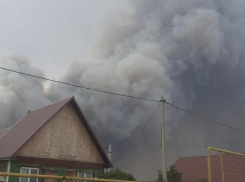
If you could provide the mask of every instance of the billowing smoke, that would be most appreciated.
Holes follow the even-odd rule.
[[[71,63],[65,74],[61,76],[60,80],[71,83],[97,89],[159,100],[162,96],[168,101],[184,108],[192,109],[215,119],[220,118],[226,123],[237,127],[242,126],[242,109],[245,105],[244,98],[244,88],[243,83],[244,79],[245,35],[245,0],[184,0],[135,0],[129,2],[129,10],[122,15],[114,15],[95,32],[94,41],[90,48],[86,60]],[[1,108],[1,126],[6,126],[13,122],[31,108],[36,108],[52,102],[72,96],[76,97],[84,113],[99,136],[104,143],[114,142],[116,147],[125,146],[137,133],[147,121],[158,104],[139,100],[127,98],[56,84],[52,84],[45,94],[42,81],[1,70],[1,90],[0,103],[5,106]],[[193,118],[173,109],[168,108],[167,122],[168,134],[176,133],[206,139],[219,138],[219,140],[237,139],[242,136],[216,125],[197,123],[198,118]],[[37,75],[45,75],[41,70],[33,67],[24,58],[16,57],[6,57],[1,63],[5,67]],[[154,179],[160,164],[143,169],[143,164],[159,160],[153,157],[132,165],[139,169],[128,168],[135,174],[139,174],[142,179]],[[205,154],[205,148],[191,152],[188,148],[182,147],[177,151],[170,147],[168,151],[169,158],[172,163],[179,156]],[[142,136],[146,138],[154,133],[159,133],[160,120],[153,126],[148,133]],[[141,144],[145,149],[150,148],[152,143],[158,144],[159,140],[153,140],[148,143]],[[173,137],[168,141],[177,141]]]
[[[49,100],[45,98],[44,89],[42,80],[40,80],[20,75],[19,74],[3,70],[0,70],[0,104],[1,122],[0,127],[5,128],[10,126],[19,119],[30,110],[33,110],[33,108],[36,108],[50,104]],[[19,55],[12,55],[10,56],[2,56],[0,62],[3,68],[4,67],[18,71],[23,72],[27,72],[32,74],[36,74],[40,76],[44,75],[43,71],[38,68],[32,67],[27,59]]]

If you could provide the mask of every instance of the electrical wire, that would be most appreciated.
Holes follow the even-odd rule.
[[[236,145],[245,144],[245,143],[224,143],[226,142],[222,143],[208,142],[186,142],[178,141],[174,142],[176,141],[173,141],[169,142],[166,143],[170,144],[209,144],[224,145],[229,145],[227,146],[234,145],[232,146]]]
[[[154,148],[156,149],[153,149],[146,154],[140,157],[135,160],[134,160],[131,162],[125,165],[117,167],[119,168],[123,168],[141,159],[145,157],[151,153],[152,152],[158,149],[159,148]]]
[[[143,132],[152,119],[155,114],[159,108],[159,104],[158,103],[157,107],[147,122],[144,126],[143,128],[137,135],[133,140],[125,149],[124,151],[123,149],[123,151],[117,158],[113,163],[114,163],[119,160],[119,159],[132,145],[138,138]]]
[[[102,90],[86,87],[79,85],[77,85],[65,82],[55,80],[47,78],[46,78],[39,76],[26,73],[14,70],[5,68],[4,67],[0,67],[0,69],[7,71],[13,72],[24,75],[31,77],[32,77],[49,81],[57,83],[71,86],[80,88],[94,91],[104,93],[115,95],[123,97],[126,97],[141,100],[156,102],[161,102],[158,100],[146,98],[143,98],[129,95],[116,93]],[[202,116],[189,111],[174,105],[165,101],[165,103],[177,109],[181,110],[190,114],[208,121],[222,126],[225,127],[241,132],[245,133],[245,131],[228,125],[223,124],[213,120],[206,118]]]
[[[5,67],[0,67],[0,69],[20,74],[27,76],[36,78],[53,82],[61,84],[75,87],[89,90],[103,93],[110,94],[118,96],[131,98],[140,100],[156,102],[161,102],[161,101],[153,99],[145,98],[134,96],[123,94],[106,91],[92,88],[86,87],[79,85],[69,83],[55,80],[52,79],[39,76],[26,73],[10,69],[4,68]],[[241,129],[236,128],[222,123],[216,121],[202,116],[194,113],[187,110],[174,105],[170,103],[165,101],[165,103],[175,108],[183,111],[187,113],[195,116],[205,120],[216,124],[221,126],[225,127],[241,132],[245,133],[245,131]],[[124,150],[114,162],[116,162],[127,150],[135,141],[138,137],[144,130],[154,115],[156,111],[155,111],[148,121],[143,129],[137,136],[129,146]]]
[[[183,111],[187,113],[195,116],[208,121],[224,127],[225,127],[241,132],[245,133],[245,131],[231,126],[218,122],[202,116],[189,111],[174,105],[165,101],[165,103],[175,108]]]
[[[206,148],[209,146],[202,146],[188,145],[172,145],[168,144],[165,146],[174,147],[184,147],[199,148]],[[127,166],[145,157],[151,153],[149,152],[152,152],[158,149],[159,148],[156,148],[152,150],[147,153],[145,153],[147,154],[143,156],[138,158],[135,160],[134,160],[131,162],[125,165],[121,166],[118,167],[121,168],[122,168]],[[245,147],[231,147],[234,148],[245,148]]]
[[[169,135],[167,136],[179,138],[192,140],[197,141],[210,142],[210,141],[202,139],[193,138],[184,136],[173,135]],[[213,141],[212,139],[212,142],[215,142],[220,143],[218,142],[223,143],[232,143],[245,144],[244,142],[230,141],[215,141],[217,140]]]
[[[171,146],[169,147],[173,146],[174,148],[174,146],[179,147],[200,147],[203,148],[201,147],[206,148],[210,146],[205,145],[204,146],[200,145],[178,145],[166,144],[166,146]],[[245,148],[245,146],[228,146],[229,149],[230,147],[233,148]]]
[[[69,83],[55,80],[48,78],[46,78],[39,76],[26,73],[14,70],[5,68],[4,67],[0,67],[0,69],[8,71],[13,72],[27,76],[36,78],[49,81],[57,83],[71,86],[80,88],[94,91],[104,93],[110,94],[118,96],[131,98],[141,100],[156,102],[161,102],[159,101],[154,99],[144,98],[134,96],[123,94],[121,94],[113,92],[106,91],[92,88],[86,87],[79,85]]]
[[[119,160],[117,161],[122,160],[136,156],[143,154],[148,153],[162,146],[160,145],[159,145],[155,147],[150,150],[138,153],[128,156],[124,157],[125,158],[117,159]]]
[[[193,138],[180,136],[174,135],[167,135],[167,136],[179,138],[184,139],[188,139],[196,141],[200,141],[201,142],[181,141],[175,141],[167,142],[167,145],[176,144],[211,144],[222,145],[222,146],[226,145],[230,146],[228,145],[233,145],[233,147],[236,143],[237,145],[241,144],[245,144],[245,142],[229,141],[210,141],[201,139],[197,139]],[[162,134],[158,134],[151,137],[147,138],[143,141],[145,142],[152,138],[155,138],[161,135]],[[117,149],[119,150],[114,151],[114,153],[118,153],[116,152],[121,151],[121,149]],[[126,157],[118,160],[122,160],[126,158],[131,157],[130,156]],[[141,144],[136,144],[138,145],[134,145],[137,146]]]

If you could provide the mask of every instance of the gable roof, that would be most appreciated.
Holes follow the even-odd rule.
[[[207,156],[199,156],[197,157],[186,157],[178,159],[174,166],[175,166],[177,170],[181,173],[182,173],[182,180],[185,181],[191,182],[195,182],[199,179],[203,178],[208,179],[207,162]],[[245,176],[245,157],[231,154],[223,154],[223,163],[225,179],[226,182],[244,182]],[[211,155],[211,170],[212,182],[222,182],[221,169],[220,156],[218,155]]]
[[[7,160],[12,158],[16,153],[33,135],[39,131],[43,125],[47,122],[62,108],[66,105],[70,103],[73,107],[80,119],[92,140],[104,161],[106,166],[106,167],[113,166],[104,151],[86,119],[76,101],[73,96],[72,97],[44,107],[28,113],[9,128],[4,130],[0,130],[0,159],[4,160],[5,159]]]
[[[0,130],[0,138],[2,134],[3,135],[9,128],[5,128],[7,129]]]

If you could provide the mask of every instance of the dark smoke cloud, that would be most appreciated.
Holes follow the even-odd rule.
[[[96,32],[95,40],[91,46],[86,60],[79,62],[73,62],[60,80],[71,83],[113,92],[160,100],[162,96],[170,102],[182,107],[239,128],[245,128],[243,109],[245,105],[244,94],[245,89],[243,85],[244,80],[245,14],[245,1],[241,0],[184,0],[135,0],[129,2],[130,10],[123,15],[114,15]],[[0,71],[1,91],[0,104],[6,106],[1,108],[1,126],[8,126],[31,108],[36,108],[51,102],[63,99],[74,95],[100,138],[103,144],[113,143],[116,157],[126,145],[127,146],[142,128],[158,104],[114,96],[56,84],[52,84],[48,91],[44,92],[43,84],[40,80],[32,79],[12,73]],[[224,141],[242,141],[243,135],[235,131],[210,123],[168,107],[167,112],[167,135],[180,135],[211,141],[215,140]],[[151,180],[157,177],[157,169],[161,169],[160,150],[124,168],[124,170],[131,172],[140,179]],[[168,144],[175,142],[182,142],[180,146],[171,146],[167,147],[168,165],[174,163],[178,157],[198,155],[205,155],[205,148],[207,144],[197,144],[192,140],[188,140],[181,138],[168,137]],[[136,142],[134,146],[124,156],[149,149],[160,144],[160,136],[151,137],[160,133],[160,113],[158,112],[154,122],[149,124],[145,133]],[[44,75],[41,70],[33,67],[23,58],[17,57],[3,59],[3,65],[9,68],[38,75]],[[241,151],[237,146],[216,144],[221,147]],[[135,157],[128,160],[119,161],[115,166],[124,165],[139,157]],[[197,147],[186,147],[195,145]]]
[[[49,104],[50,102],[45,96],[43,84],[42,80],[37,79],[24,76],[8,71],[0,70],[0,102],[1,108],[0,106],[1,120],[0,127],[3,128],[8,127],[22,117],[26,113],[30,110]],[[2,66],[11,69],[22,72],[39,75],[40,76],[45,76],[42,70],[36,67],[32,67],[30,63],[26,58],[19,55],[6,55],[2,56],[0,61]]]

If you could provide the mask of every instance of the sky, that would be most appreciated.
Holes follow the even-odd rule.
[[[44,1],[14,0],[1,0],[0,5],[0,65],[6,68],[101,90],[157,100],[163,98],[174,105],[235,128],[245,130],[244,114],[245,100],[244,94],[245,66],[244,56],[245,36],[245,2],[241,0],[184,0],[136,0],[132,1],[92,0],[88,1],[82,0],[65,1],[61,0]],[[116,160],[124,150],[128,148],[114,165],[124,171],[132,173],[138,180],[155,180],[161,167],[161,157],[160,142],[161,110],[157,102],[152,102],[116,96],[48,82],[6,71],[0,69],[0,129],[6,128],[14,123],[27,112],[66,98],[74,96],[98,137],[103,146],[113,145],[112,161]],[[205,155],[207,146],[212,146],[244,153],[244,133],[192,115],[167,105],[165,110],[166,118],[167,167],[174,164],[178,158]],[[151,117],[156,109],[156,113]]]
[[[30,60],[34,66],[37,66],[45,70],[45,74],[49,77],[57,79],[65,72],[70,62],[76,60],[83,61],[87,50],[90,43],[93,39],[93,35],[95,31],[96,25],[110,14],[106,12],[112,12],[116,9],[120,10],[126,7],[126,3],[120,0],[116,2],[104,0],[100,1],[93,0],[91,1],[76,0],[69,2],[64,0],[44,1],[35,2],[26,0],[22,1],[14,0],[9,1],[1,0],[0,15],[0,21],[1,31],[0,44],[1,54],[6,54],[15,53],[23,55]]]

